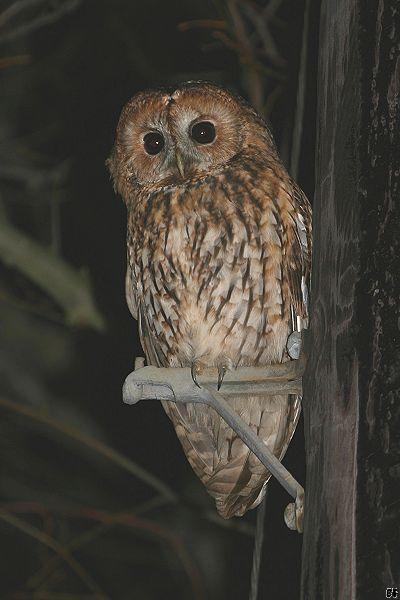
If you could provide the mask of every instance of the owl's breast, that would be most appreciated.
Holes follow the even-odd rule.
[[[288,309],[282,295],[282,249],[273,214],[263,220],[263,226],[250,214],[240,213],[234,204],[195,206],[169,212],[164,218],[155,218],[152,224],[148,222],[142,244],[136,244],[131,263],[139,297],[144,308],[150,328],[165,357],[165,363],[175,366],[189,364],[195,359],[201,359],[212,365],[217,364],[223,355],[232,365],[265,363],[281,359],[288,332]]]

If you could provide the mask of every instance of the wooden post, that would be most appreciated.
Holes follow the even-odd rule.
[[[302,600],[341,600],[400,597],[400,343],[399,338],[400,238],[400,3],[396,0],[322,0],[319,38],[316,185],[314,208],[314,256],[312,290],[312,313],[308,351],[309,357],[304,382],[304,401],[307,468],[302,573]],[[385,589],[398,586],[398,595],[388,596]]]

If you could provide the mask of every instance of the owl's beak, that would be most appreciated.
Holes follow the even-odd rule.
[[[180,174],[183,179],[185,175],[185,168],[184,160],[179,150],[176,150],[175,156],[176,158],[176,164],[178,168]]]

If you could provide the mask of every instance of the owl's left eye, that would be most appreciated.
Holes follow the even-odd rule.
[[[208,121],[202,121],[197,123],[192,127],[191,132],[191,137],[197,142],[201,144],[209,144],[213,142],[216,136],[215,128],[214,124]]]
[[[144,147],[146,152],[150,155],[155,155],[159,153],[163,150],[165,143],[163,135],[159,131],[154,131],[146,134],[143,139]]]

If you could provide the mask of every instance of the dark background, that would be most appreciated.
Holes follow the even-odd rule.
[[[105,597],[120,599],[198,598],[245,599],[248,595],[252,555],[255,511],[226,523],[217,517],[213,503],[189,467],[169,421],[156,401],[130,408],[121,403],[121,385],[133,366],[134,355],[141,355],[136,323],[129,314],[124,297],[126,211],[121,200],[115,196],[105,167],[121,107],[137,90],[192,79],[207,79],[226,86],[252,101],[254,96],[248,73],[255,69],[262,83],[262,112],[270,123],[285,163],[290,166],[304,20],[303,1],[239,2],[239,11],[255,57],[252,65],[246,59],[229,11],[232,2],[186,1],[80,0],[0,2],[1,113],[0,118],[0,319],[0,354],[1,392],[0,404],[1,492],[0,524],[3,556],[0,566],[1,598],[94,598],[101,588]],[[274,481],[270,482],[265,527],[265,541],[260,580],[261,598],[297,598],[299,591],[301,536],[285,527],[282,513],[290,498]],[[307,14],[308,23],[305,98],[297,179],[311,199],[313,191],[316,37],[317,14],[312,5]],[[54,291],[59,284],[50,270],[42,285],[35,275],[33,252],[21,246],[22,259],[15,258],[18,241],[27,237],[41,253],[41,264],[52,261],[60,278],[74,282],[91,300],[88,311],[74,316]],[[178,500],[170,503],[134,472],[126,471],[121,454],[172,488]],[[284,463],[304,483],[304,441],[301,421]],[[268,55],[268,36],[261,37],[256,23],[266,25],[281,59]],[[257,15],[256,22],[249,17],[248,5]],[[104,446],[120,452],[112,456]],[[17,235],[10,242],[9,231]]]

